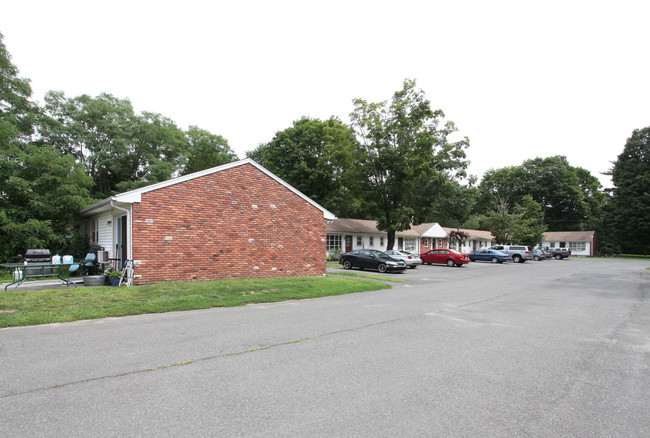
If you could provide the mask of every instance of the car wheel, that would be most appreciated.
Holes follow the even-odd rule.
[[[540,257],[536,256],[534,257],[534,261],[540,261],[541,260]]]
[[[382,264],[379,264],[377,268],[380,273],[385,273],[387,270],[387,268],[385,264],[381,263]]]
[[[452,267],[456,264],[455,263],[452,259],[448,259],[446,263],[448,267]]]
[[[352,265],[350,261],[349,260],[345,260],[343,263],[343,267],[348,270],[352,268]]]
[[[492,263],[495,264],[499,262],[498,258],[497,257],[493,257],[491,260]]]
[[[409,269],[413,269],[417,268],[417,265],[411,265],[410,264]]]
[[[513,262],[516,263],[520,263],[522,259],[521,260],[521,256],[517,255],[514,255],[513,258]]]
[[[557,260],[561,260],[562,256],[561,258],[561,255],[557,254],[556,256],[555,254],[555,259]]]

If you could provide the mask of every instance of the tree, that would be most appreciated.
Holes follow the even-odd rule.
[[[480,198],[476,205],[475,213],[483,211],[497,198],[505,201],[512,205],[523,202],[523,198],[528,195],[541,205],[544,224],[552,231],[579,230],[594,226],[597,221],[606,197],[597,178],[593,177],[587,170],[571,166],[563,155],[546,158],[537,158],[525,161],[521,166],[512,166],[486,172],[479,186]]]
[[[356,165],[355,156],[356,138],[353,130],[334,117],[324,121],[305,117],[293,122],[293,126],[278,132],[269,143],[259,145],[254,151],[247,153],[248,157],[253,159],[309,197],[338,216],[360,216],[360,203],[355,195],[359,192],[355,187],[356,178],[352,177]]]
[[[18,77],[18,68],[11,62],[11,57],[4,44],[4,36],[0,33],[0,149],[6,151],[12,143],[28,138],[33,133],[33,125],[37,110],[36,106],[30,100],[32,91],[29,80]]]
[[[621,250],[625,252],[647,254],[650,247],[650,126],[639,130],[635,130],[627,141],[623,151],[614,163],[612,174],[614,187],[613,191],[612,208],[608,209],[608,221],[614,228],[614,235]]]
[[[481,228],[490,231],[494,237],[497,244],[508,244],[512,242],[513,238],[516,217],[510,212],[510,207],[505,199],[497,199],[485,215],[481,217],[480,222]]]
[[[0,33],[0,259],[7,260],[12,256],[29,248],[44,247],[55,249],[65,243],[65,237],[75,214],[89,202],[87,187],[90,183],[72,157],[64,157],[51,145],[32,143],[33,126],[39,114],[39,109],[31,101],[31,88],[28,80],[17,77],[18,70],[12,63]]]
[[[543,217],[541,205],[533,199],[530,195],[525,195],[521,204],[516,204],[513,209],[515,220],[512,236],[513,243],[517,243],[533,247],[539,244],[543,241],[543,234],[547,227],[543,223]]]
[[[96,97],[84,95],[67,99],[62,92],[49,92],[46,96],[45,114],[39,126],[41,142],[56,146],[62,153],[74,156],[94,182],[92,193],[94,197],[103,198],[115,193],[166,180],[181,173],[185,174],[227,163],[237,159],[224,138],[192,125],[186,134],[171,120],[159,114],[148,112],[136,115],[129,99],[119,99],[105,92]]]
[[[182,174],[187,174],[229,163],[238,160],[237,156],[230,148],[226,139],[219,135],[213,134],[196,126],[190,126],[186,134],[188,141],[188,145],[186,161]]]
[[[478,188],[470,186],[464,186],[456,180],[448,179],[439,187],[440,195],[433,200],[432,207],[432,214],[423,222],[437,222],[447,227],[460,227],[467,228],[463,225],[469,220],[479,196]]]
[[[85,95],[68,99],[63,92],[50,91],[45,97],[45,116],[41,121],[39,128],[42,142],[56,147],[64,154],[71,155],[84,167],[86,174],[92,178],[94,182],[91,192],[94,197],[105,198],[117,191],[116,185],[125,181],[136,181],[136,174],[140,164],[133,150],[133,141],[136,118],[130,101],[116,98],[109,94],[103,93],[95,98]]]
[[[497,199],[489,210],[488,213],[480,218],[480,222],[481,228],[488,230],[492,233],[498,244],[521,244],[533,247],[542,242],[545,227],[542,223],[542,216],[540,204],[533,200],[529,194],[522,198],[522,203],[511,206],[505,199]]]
[[[30,248],[49,248],[55,251],[64,246],[78,211],[91,202],[88,189],[93,182],[85,173],[82,167],[77,164],[72,156],[64,156],[54,147],[47,145],[26,144],[14,157],[16,165],[13,170],[12,175],[4,184],[2,201],[0,199],[0,248],[4,259]]]
[[[449,136],[457,129],[450,120],[441,126],[444,116],[442,110],[433,110],[423,91],[417,90],[415,80],[405,80],[402,90],[395,92],[390,102],[370,103],[358,98],[354,102],[355,108],[350,117],[359,140],[358,153],[358,168],[363,176],[360,180],[363,184],[364,202],[367,206],[369,215],[377,219],[379,229],[387,232],[387,244],[389,248],[394,245],[395,233],[420,223],[431,214],[433,201],[440,195],[439,187],[447,178],[464,176],[467,165],[464,149],[470,144],[468,138],[455,142],[449,142]]]

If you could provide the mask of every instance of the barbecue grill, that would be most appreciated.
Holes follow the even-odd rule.
[[[26,265],[41,263],[51,263],[51,254],[49,249],[28,249],[24,256],[24,261]],[[32,276],[51,275],[52,273],[52,267],[35,267],[33,268],[25,268],[25,276],[28,277]]]

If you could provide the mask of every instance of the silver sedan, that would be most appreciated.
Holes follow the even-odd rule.
[[[422,260],[419,255],[403,251],[391,250],[385,251],[385,253],[396,259],[403,260],[406,264],[409,269],[413,269],[417,268],[417,266],[422,264]]]

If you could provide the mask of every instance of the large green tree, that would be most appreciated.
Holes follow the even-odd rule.
[[[543,238],[543,232],[547,229],[542,223],[542,214],[540,204],[532,199],[531,195],[525,195],[520,203],[512,205],[505,199],[495,199],[486,214],[479,216],[480,227],[491,232],[498,244],[521,244],[533,247],[542,242]]]
[[[606,198],[599,181],[585,169],[571,166],[564,156],[554,156],[547,158],[538,158],[527,160],[522,165],[489,170],[484,176],[479,187],[481,195],[475,213],[484,210],[497,199],[504,200],[511,205],[522,203],[525,196],[529,196],[541,205],[543,222],[551,231],[583,230],[589,227],[593,229]]]
[[[635,130],[627,141],[623,151],[614,163],[612,171],[612,178],[614,186],[613,192],[612,207],[607,209],[608,223],[613,229],[613,236],[616,240],[616,244],[623,252],[648,254],[650,247],[650,126],[642,129]]]
[[[402,90],[395,92],[391,100],[377,103],[371,103],[361,99],[354,100],[355,109],[350,116],[359,141],[358,156],[359,168],[363,175],[364,200],[370,216],[378,220],[378,229],[386,231],[388,248],[393,246],[396,232],[420,223],[430,216],[433,203],[440,194],[440,188],[448,178],[464,176],[467,165],[465,149],[470,143],[467,138],[452,143],[448,137],[457,130],[452,121],[444,122],[444,113],[440,110],[433,110],[423,91],[418,89],[414,80],[405,80]]]
[[[129,99],[120,99],[106,93],[93,97],[86,95],[68,98],[61,92],[49,92],[45,98],[44,115],[38,129],[42,142],[56,146],[63,154],[70,155],[83,165],[86,172],[93,180],[92,195],[97,198],[103,198],[118,192],[169,179],[174,176],[193,172],[233,161],[237,159],[224,138],[194,126],[184,132],[171,120],[159,114],[148,112],[136,114]]]
[[[357,164],[355,159],[356,141],[354,131],[335,117],[323,121],[318,119],[303,117],[287,129],[277,132],[271,142],[259,146],[247,155],[338,216],[351,216],[356,217],[362,215],[358,196],[357,178],[354,177]]]
[[[190,126],[186,134],[188,141],[186,160],[182,173],[187,174],[229,163],[238,160],[237,156],[231,149],[226,139],[219,135],[213,134],[196,126]]]
[[[39,115],[39,110],[31,100],[31,88],[27,80],[18,77],[18,70],[12,63],[0,33],[0,259],[7,260],[13,255],[24,252],[28,248],[46,247],[55,250],[66,245],[66,238],[77,211],[89,203],[88,188],[92,182],[84,173],[72,156],[64,156],[55,148],[48,144],[32,141],[33,126]]]
[[[458,228],[459,227],[465,228],[465,224],[469,221],[479,196],[478,188],[461,184],[460,182],[452,179],[447,179],[439,188],[440,195],[433,200],[431,215],[423,221],[426,222],[437,222],[446,227]]]

